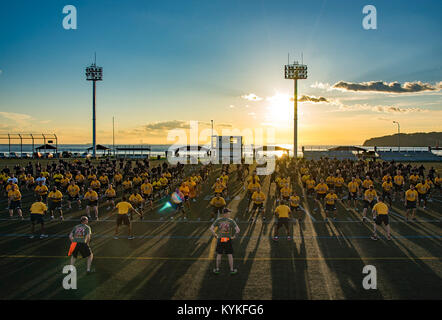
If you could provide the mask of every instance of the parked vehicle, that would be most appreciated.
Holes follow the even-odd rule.
[[[21,158],[26,159],[28,159],[32,157],[27,153],[22,153],[21,156]]]
[[[33,158],[37,158],[38,159],[43,157],[43,155],[39,152],[34,152],[33,154]]]
[[[44,158],[50,159],[54,157],[53,153],[48,152],[44,154]]]
[[[0,158],[2,159],[6,158],[6,154],[2,152],[1,154],[0,152]]]
[[[65,158],[70,158],[72,157],[72,153],[68,151],[63,151],[62,153],[62,157]]]
[[[15,152],[10,152],[9,154],[9,158],[19,158],[18,154]]]

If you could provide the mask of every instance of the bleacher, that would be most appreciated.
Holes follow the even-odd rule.
[[[377,151],[377,153],[381,159],[385,161],[408,162],[435,162],[442,161],[442,157],[435,154],[430,151]]]

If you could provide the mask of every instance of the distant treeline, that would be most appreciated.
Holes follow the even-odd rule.
[[[401,147],[429,147],[442,146],[442,132],[430,132],[428,133],[417,133],[405,134],[401,133],[399,138]],[[363,144],[363,146],[368,146],[389,147],[398,145],[398,134],[372,138],[367,140]]]

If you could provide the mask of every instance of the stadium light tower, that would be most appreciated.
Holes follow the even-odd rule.
[[[92,81],[93,83],[93,106],[92,123],[92,127],[93,133],[92,131],[93,139],[93,158],[97,157],[96,156],[96,81],[102,81],[103,79],[103,68],[101,67],[96,66],[96,61],[93,61],[95,62],[88,67],[86,67],[86,73],[85,71],[87,81]]]
[[[294,141],[293,150],[295,159],[297,159],[297,141],[298,135],[297,124],[298,120],[297,93],[297,79],[307,79],[307,65],[301,64],[294,60],[294,63],[285,65],[285,79],[294,79]]]

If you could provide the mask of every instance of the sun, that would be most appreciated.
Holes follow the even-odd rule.
[[[293,100],[290,95],[282,93],[277,92],[276,94],[266,99],[268,101],[266,117],[266,121],[280,125],[288,125],[291,118],[293,118]]]

